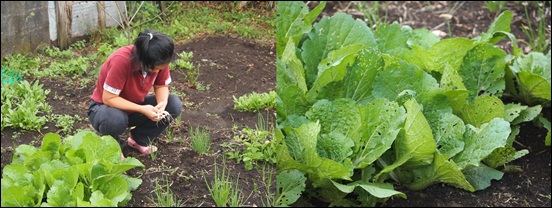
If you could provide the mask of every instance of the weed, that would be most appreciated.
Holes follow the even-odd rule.
[[[78,115],[70,116],[72,115],[62,114],[51,114],[53,115],[49,115],[49,119],[47,119],[56,123],[56,127],[60,129],[61,133],[67,135],[71,134],[73,130],[73,126],[75,122],[80,120],[80,116]]]
[[[225,154],[231,159],[236,159],[237,162],[244,161],[246,170],[250,170],[253,168],[253,164],[257,161],[263,161],[272,163],[276,163],[276,155],[274,143],[271,140],[274,131],[272,127],[267,128],[266,124],[268,123],[268,116],[266,121],[264,121],[262,116],[259,112],[258,117],[258,125],[256,129],[247,128],[243,128],[241,132],[237,132],[233,139],[238,143],[228,143],[227,147],[232,149],[234,151],[229,151]],[[239,148],[242,144],[245,148]]]
[[[204,176],[206,171],[202,172],[204,180],[213,199],[218,207],[223,207],[228,205],[229,203],[233,205],[240,205],[239,198],[240,200],[239,193],[238,185],[237,180],[235,186],[233,182],[230,178],[230,173],[226,174],[226,165],[223,157],[222,173],[218,172],[217,164],[215,159],[213,176],[213,180],[210,184],[207,180],[207,177]],[[239,175],[238,178],[239,181]]]
[[[484,1],[484,3],[487,8],[490,12],[495,14],[494,19],[496,19],[498,15],[499,14],[500,14],[507,2],[508,1]]]
[[[384,3],[380,7],[380,1],[375,1],[369,2],[365,1],[361,1],[356,4],[357,9],[363,13],[365,18],[364,21],[368,23],[366,24],[373,29],[378,28],[376,27],[380,25],[387,22],[387,10],[384,8],[387,8],[386,3]],[[385,14],[381,15],[380,13],[380,9],[385,9]]]
[[[53,59],[68,59],[73,57],[74,56],[74,52],[71,50],[64,50],[62,51],[58,48],[54,46],[48,46],[44,51],[46,55]]]
[[[181,116],[180,116],[173,120],[175,121],[171,123],[169,127],[166,128],[166,134],[167,138],[171,144],[174,140],[175,136],[177,130],[180,125],[181,127]]]
[[[155,198],[148,196],[149,201],[153,203],[155,207],[183,207],[184,203],[179,198],[178,200],[176,196],[170,188],[170,185],[168,179],[163,176],[164,185],[160,185],[158,179],[155,180],[155,190],[153,191],[155,195]]]
[[[199,91],[208,91],[210,88],[210,84],[206,85],[205,86],[202,82],[198,82],[196,83],[197,85],[196,89]]]
[[[205,128],[201,129],[199,127],[193,128],[195,127],[191,127],[190,130],[191,148],[199,154],[204,154],[210,149],[211,141],[212,143],[209,129]]]
[[[186,72],[186,77],[191,84],[195,84],[198,83],[197,81],[200,75],[201,74],[199,69],[201,65],[199,63],[198,65],[194,67],[192,64],[192,68],[187,69]]]
[[[272,193],[272,187],[274,180],[274,173],[275,171],[273,167],[265,163],[265,164],[262,165],[261,170],[261,181],[265,187],[264,191],[265,195],[260,197],[262,204],[263,207],[274,207],[278,204],[275,203],[277,194]],[[255,181],[253,181],[254,185],[254,189],[257,189],[257,185]]]
[[[175,135],[175,131],[170,125],[167,129],[166,127],[166,136],[170,144],[171,143],[174,141]]]
[[[150,151],[150,154],[149,152],[150,157],[152,160],[153,161],[155,160],[157,155],[159,151],[160,150],[156,151]],[[151,145],[149,145],[150,149],[151,150],[151,146],[153,145],[153,141],[152,140],[148,138],[149,140],[149,142],[147,142]]]
[[[523,32],[527,35],[528,41],[521,40],[529,45],[532,51],[546,53],[546,52],[550,46],[550,39],[547,39],[546,32],[545,7],[543,6],[544,2],[534,2],[536,9],[537,7],[538,17],[530,17],[528,10],[529,2],[523,2],[522,5],[524,6],[526,19],[528,23],[522,27]],[[538,24],[536,29],[536,33],[531,23],[533,18],[537,18]]]

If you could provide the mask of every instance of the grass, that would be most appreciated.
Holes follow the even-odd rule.
[[[149,156],[150,154],[150,158],[152,159],[153,162],[155,160],[157,155],[159,151],[159,148],[158,150],[154,152],[152,151],[150,151]],[[153,143],[152,139],[148,138],[149,139],[150,149],[151,147],[153,144]]]
[[[550,39],[547,39],[546,34],[546,19],[545,21],[546,16],[545,11],[544,2],[534,1],[536,2],[523,2],[522,5],[524,6],[525,16],[528,23],[527,25],[523,25],[522,28],[523,31],[526,35],[528,39],[527,41],[523,41],[530,47],[532,51],[537,52],[546,53],[550,46]],[[531,6],[530,4],[535,4],[533,5],[537,10],[536,17],[530,17],[528,10],[528,6]],[[531,23],[533,19],[537,19],[538,23],[536,29],[534,29]]]
[[[371,29],[374,29],[378,26],[382,24],[387,22],[387,16],[388,18],[387,9],[387,3],[378,1],[366,2],[368,1],[359,1],[356,6],[358,10],[362,12],[363,13],[365,18],[364,20]],[[382,15],[380,12],[380,9],[384,9],[385,14]]]
[[[277,203],[276,198],[277,194],[273,193],[272,192],[272,183],[274,180],[274,173],[275,171],[273,167],[266,164],[263,164],[260,169],[261,175],[261,181],[263,184],[264,188],[263,190],[265,194],[263,194],[265,195],[260,197],[261,201],[263,207],[273,207],[277,206]],[[254,188],[254,192],[258,191],[257,183],[253,180]]]
[[[246,7],[238,9],[238,5],[234,2],[184,2],[172,1],[166,3],[162,12],[155,6],[150,3],[144,3],[140,11],[125,29],[126,33],[134,34],[137,28],[149,28],[163,32],[178,41],[185,41],[192,37],[213,34],[219,34],[245,37],[263,41],[271,39],[274,39],[276,32],[275,13],[265,9]],[[126,34],[121,37],[127,37]]]
[[[175,119],[172,120],[175,122],[171,122],[169,126],[166,129],[166,136],[169,142],[169,143],[173,143],[173,141],[175,141],[176,132],[179,130],[182,122],[182,114]]]
[[[212,143],[209,129],[205,128],[201,129],[198,127],[191,127],[190,130],[191,148],[199,154],[204,154],[210,149],[211,141]]]
[[[239,174],[235,184],[231,179],[229,171],[227,174],[225,159],[223,158],[222,172],[220,174],[218,171],[217,164],[215,159],[213,176],[213,180],[209,183],[206,176],[205,177],[205,172],[202,173],[204,180],[213,199],[217,207],[233,206],[237,207],[243,205],[239,202],[241,202],[240,192],[238,183],[239,179]]]
[[[163,180],[164,184],[160,184],[158,179],[156,179],[155,183],[154,196],[156,197],[147,196],[148,200],[156,207],[184,207],[184,204],[182,200],[178,199],[177,198],[170,188],[171,184],[168,180],[167,178],[163,177],[162,182]]]

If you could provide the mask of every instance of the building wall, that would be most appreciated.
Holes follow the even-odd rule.
[[[73,37],[79,37],[88,34],[98,28],[98,11],[96,3],[98,1],[75,1],[73,5],[72,18],[71,33]],[[122,21],[115,3],[118,3],[119,7],[124,10],[125,4],[121,1],[105,1],[106,25],[108,27],[118,26],[121,21]],[[57,31],[56,18],[55,1],[48,1],[48,10],[50,26],[50,40],[54,41],[57,40]]]
[[[40,45],[55,45],[58,38],[57,27],[55,1],[1,1],[1,53],[2,57],[10,54],[19,53],[23,54],[34,53],[35,49]],[[84,36],[90,33],[98,28],[98,9],[96,5],[96,1],[74,1],[72,11],[71,38],[76,38]],[[116,2],[123,11],[125,6],[125,1],[105,1],[106,25],[108,27],[118,26],[121,19],[116,4]]]
[[[3,58],[6,54],[21,53],[23,54],[31,52],[40,44],[50,44],[49,36],[48,9],[47,11],[48,2],[44,1],[1,1],[1,53]]]

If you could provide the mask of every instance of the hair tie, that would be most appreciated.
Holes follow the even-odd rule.
[[[153,34],[151,33],[147,33],[150,37],[149,41],[150,40],[152,40],[153,36]]]

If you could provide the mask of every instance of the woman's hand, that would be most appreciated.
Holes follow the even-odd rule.
[[[151,120],[155,122],[157,122],[161,120],[165,117],[162,113],[164,110],[160,110],[160,109],[151,105],[142,105],[142,114],[143,114]]]
[[[160,112],[164,111],[166,107],[167,103],[163,101],[160,102],[154,107],[160,110]]]

